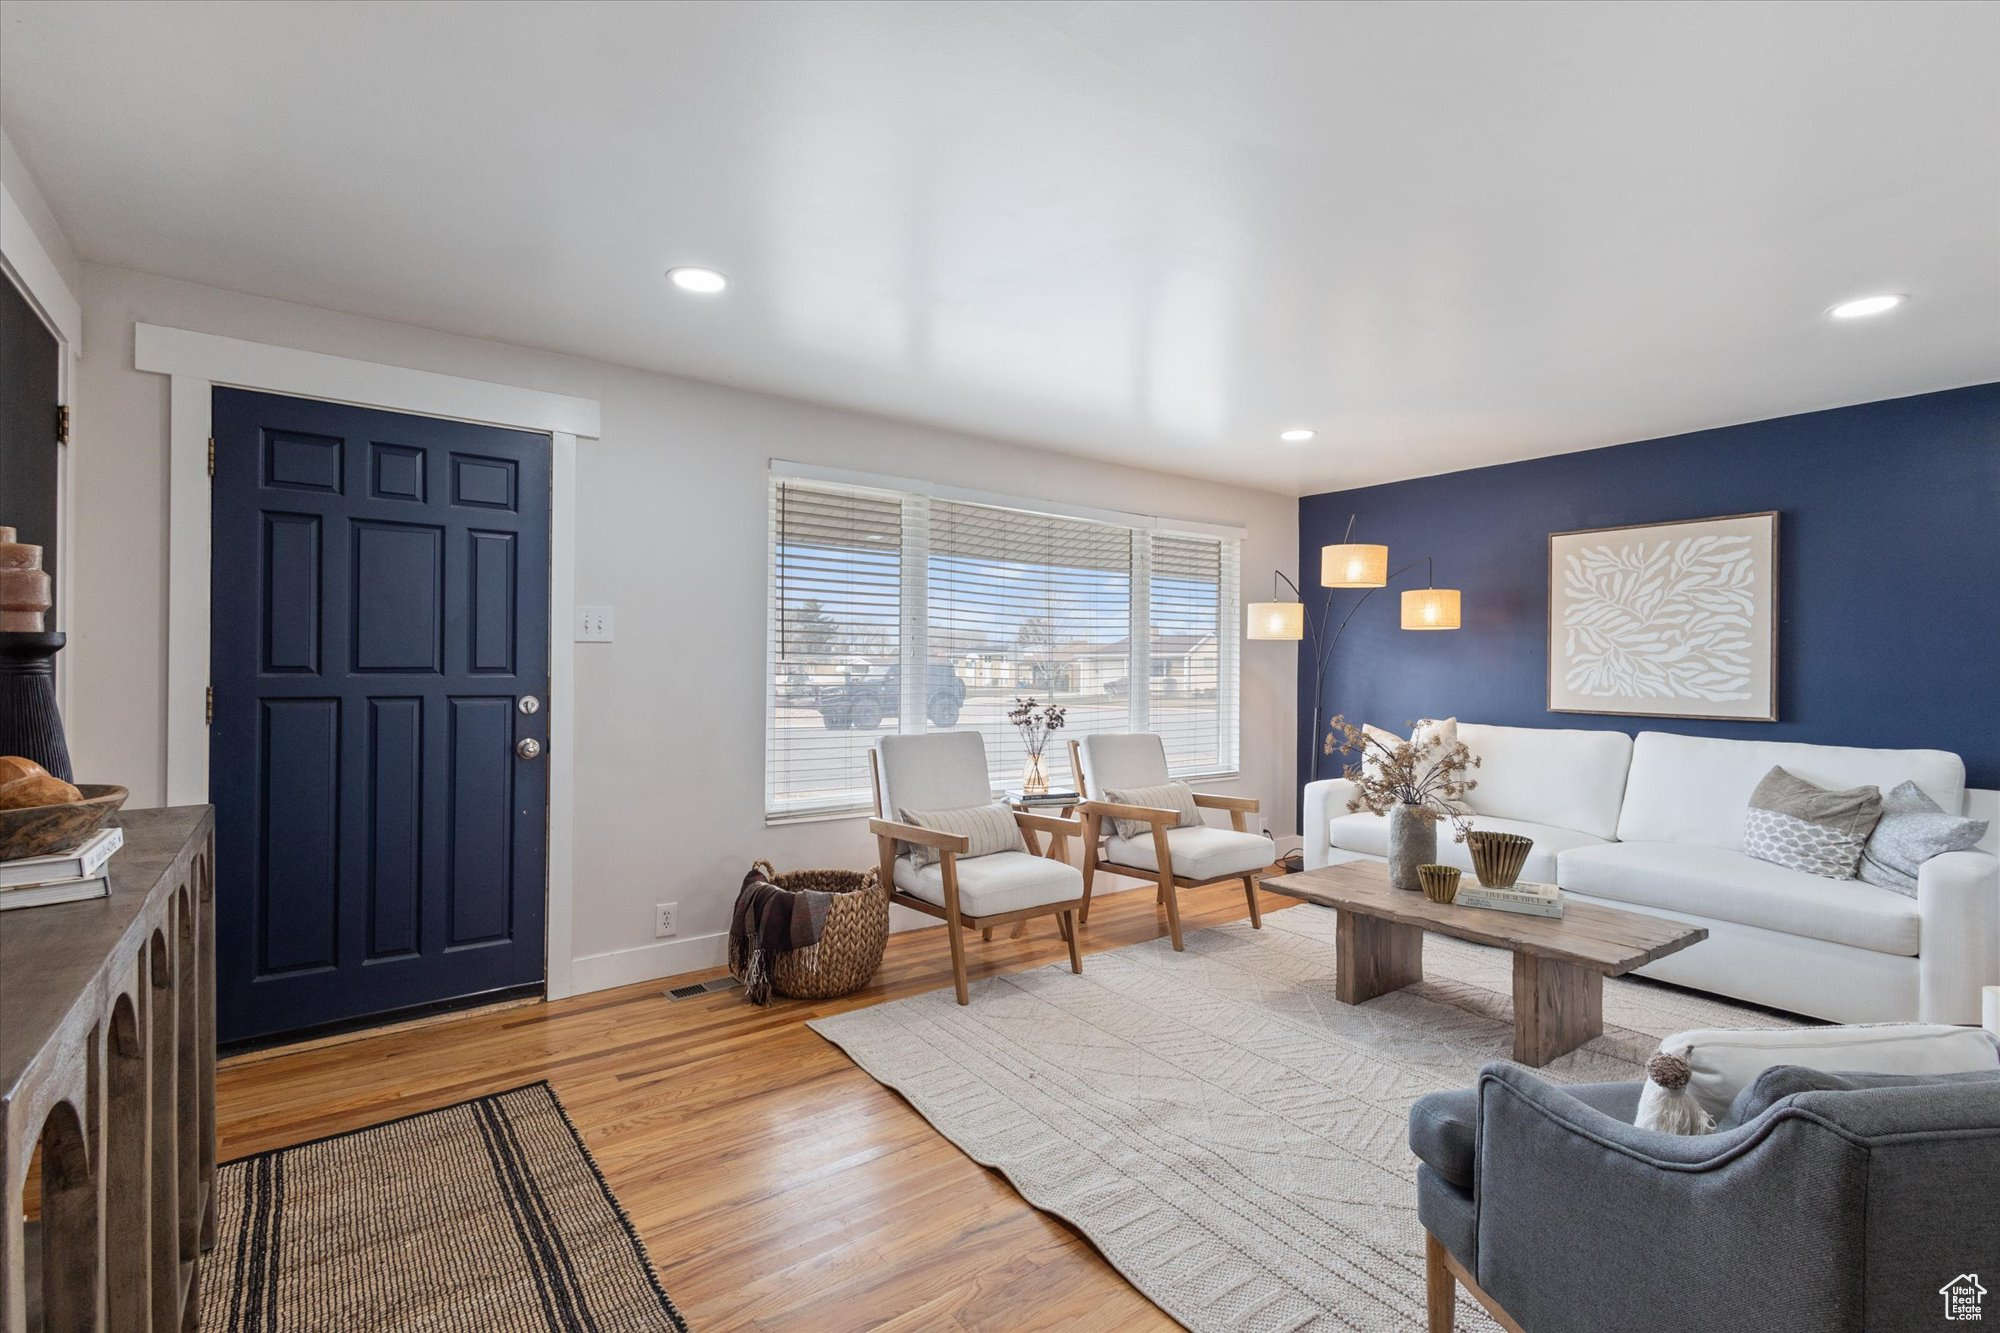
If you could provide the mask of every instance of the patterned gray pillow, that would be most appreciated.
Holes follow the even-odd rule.
[[[968,859],[1008,851],[1027,851],[1026,846],[1012,808],[1003,801],[991,805],[937,812],[902,809],[899,813],[902,822],[935,831],[966,836],[969,841],[969,848],[960,855]],[[914,866],[922,867],[935,863],[941,858],[938,849],[918,844],[908,844],[907,857]]]
[[[1858,872],[1860,880],[1915,897],[1918,866],[1935,855],[1974,848],[1985,835],[1989,823],[1946,813],[1911,780],[1896,787],[1884,799],[1883,813],[1864,849]]]
[[[1172,827],[1196,827],[1203,823],[1189,783],[1176,781],[1154,786],[1112,790],[1107,788],[1106,795],[1111,803],[1177,811],[1179,821]],[[1113,820],[1120,838],[1131,839],[1146,835],[1152,826],[1146,821],[1120,818]]]
[[[1751,857],[1830,879],[1853,879],[1865,843],[1882,815],[1883,803],[1879,788],[1870,785],[1837,792],[1825,789],[1775,766],[1760,782],[1751,797],[1745,825],[1744,850]]]

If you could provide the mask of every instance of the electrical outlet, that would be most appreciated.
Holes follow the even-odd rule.
[[[580,606],[575,607],[575,627],[574,642],[610,642],[613,638],[613,609],[608,606]]]
[[[665,938],[677,935],[677,903],[656,903],[655,908],[656,917],[655,928],[656,938]]]

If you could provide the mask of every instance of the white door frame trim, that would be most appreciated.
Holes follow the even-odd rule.
[[[168,630],[164,791],[169,805],[209,801],[206,690],[209,682],[211,497],[207,463],[213,388],[220,385],[533,431],[551,436],[549,787],[545,990],[550,999],[572,994],[574,758],[575,455],[577,440],[599,438],[600,404],[592,400],[138,322],[135,326],[135,369],[169,376]]]
[[[72,409],[70,441],[59,446],[57,476],[58,531],[55,556],[58,574],[50,628],[68,630],[74,578],[74,485],[72,477],[72,446],[79,428],[75,418],[76,363],[82,348],[82,307],[76,294],[65,281],[60,268],[30,224],[12,193],[0,182],[0,276],[13,283],[58,342],[58,404]],[[70,700],[70,655],[62,654],[56,660],[56,685],[59,705],[66,708]]]

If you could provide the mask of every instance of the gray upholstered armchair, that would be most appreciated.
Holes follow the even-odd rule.
[[[1426,1232],[1431,1333],[1450,1330],[1459,1283],[1507,1328],[1540,1333],[1595,1333],[1615,1329],[1702,1329],[1706,1333],[1856,1333],[1932,1327],[1943,1316],[1941,1285],[1993,1267],[2000,1254],[2000,1071],[1942,1076],[1839,1075],[1783,1066],[1764,1071],[1710,1135],[1684,1138],[1633,1126],[1640,1083],[1557,1087],[1514,1065],[1484,1068],[1475,1089],[1421,1097],[1410,1112],[1410,1144],[1420,1161],[1418,1211]]]

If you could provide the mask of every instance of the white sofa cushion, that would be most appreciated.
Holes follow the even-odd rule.
[[[1011,851],[957,861],[960,915],[988,916],[1082,897],[1081,870],[1067,863],[1023,852]],[[918,868],[900,856],[895,862],[894,879],[898,889],[939,906],[944,906],[942,866],[936,863]]]
[[[1203,880],[1252,872],[1267,867],[1274,858],[1273,842],[1262,835],[1204,826],[1173,828],[1166,833],[1173,873],[1181,878]],[[1156,850],[1151,833],[1135,839],[1113,838],[1107,842],[1104,859],[1122,866],[1134,867],[1158,873]]]
[[[1557,881],[1565,890],[1606,900],[1660,908],[1893,955],[1914,956],[1919,952],[1920,920],[1916,902],[1893,891],[1854,880],[1834,881],[1780,867],[1722,848],[1671,842],[1620,842],[1567,850],[1560,855]]]
[[[1478,815],[1471,819],[1476,830],[1518,834],[1535,840],[1521,874],[1531,882],[1557,883],[1558,855],[1567,849],[1603,845],[1606,840],[1581,831],[1533,822]],[[1386,858],[1389,819],[1364,812],[1332,818],[1329,828],[1330,843],[1336,848]],[[1438,826],[1438,863],[1472,870],[1469,846],[1454,841],[1452,825],[1442,820]]]
[[[1615,836],[1626,842],[1673,842],[1741,851],[1745,810],[1759,781],[1776,765],[1818,786],[1837,789],[1871,784],[1885,791],[1912,780],[1946,811],[1960,811],[1964,798],[1964,765],[1958,755],[1936,750],[1883,750],[1775,742],[1724,740],[1647,731],[1637,737]]]
[[[1979,1029],[1931,1024],[1898,1023],[1798,1029],[1693,1030],[1671,1035],[1661,1042],[1659,1050],[1684,1057],[1691,1068],[1688,1091],[1713,1117],[1725,1114],[1738,1093],[1766,1070],[1778,1065],[1794,1065],[1834,1073],[1933,1075],[1986,1071],[2000,1067],[2000,1049],[1993,1036]]]
[[[1459,722],[1456,735],[1482,763],[1469,776],[1479,784],[1466,798],[1474,813],[1582,831],[1602,840],[1615,837],[1633,746],[1631,737],[1620,731],[1509,727]]]

